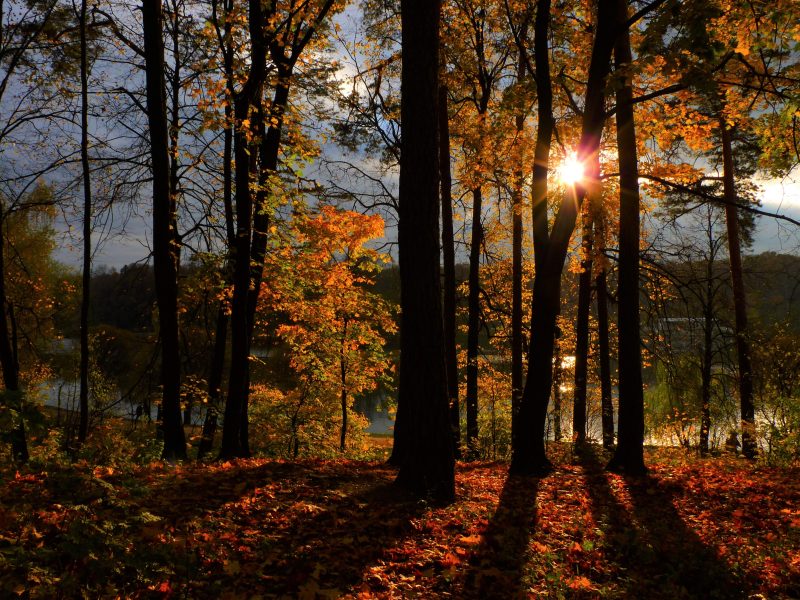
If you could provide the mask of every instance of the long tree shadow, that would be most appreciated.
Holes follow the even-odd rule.
[[[477,551],[471,556],[463,577],[462,598],[513,598],[526,596],[524,589],[524,567],[527,562],[529,542],[537,521],[537,498],[539,479],[534,477],[509,475],[501,492],[496,510],[485,531]]]
[[[693,529],[688,526],[675,508],[676,495],[670,487],[651,475],[640,477],[625,477],[625,487],[631,497],[631,506],[623,505],[614,494],[604,469],[604,461],[596,448],[586,448],[580,458],[586,471],[588,491],[594,517],[605,533],[605,555],[611,561],[617,563],[624,574],[625,597],[670,598],[747,598],[745,584],[716,553],[714,549],[705,544]]]
[[[380,567],[386,564],[402,565],[403,576],[411,580],[432,569],[434,565],[404,560],[415,556],[402,547],[403,540],[411,536],[419,536],[425,532],[424,514],[430,507],[393,483],[386,481],[352,495],[340,497],[340,501],[306,518],[295,519],[278,537],[268,540],[262,549],[262,558],[266,558],[268,565],[263,571],[262,578],[270,592],[295,597],[317,592],[325,594],[325,590],[335,590],[338,594],[345,590],[368,591],[372,594],[388,593],[391,589],[386,574]]]
[[[276,462],[251,466],[246,464],[208,473],[185,474],[157,482],[137,503],[138,509],[160,517],[158,529],[168,528],[175,534],[191,539],[192,531],[201,531],[206,543],[186,545],[184,565],[176,565],[173,583],[182,586],[190,597],[215,598],[225,593],[267,594],[288,597],[314,597],[318,594],[336,595],[336,590],[358,589],[361,584],[378,593],[389,589],[380,576],[371,577],[368,567],[380,563],[384,556],[388,562],[403,562],[392,555],[393,548],[407,536],[419,534],[417,518],[429,507],[394,485],[392,471],[383,467],[335,465],[323,468],[314,463],[289,464]],[[144,552],[159,557],[166,544],[153,540]],[[409,575],[424,569],[424,565],[409,565]]]

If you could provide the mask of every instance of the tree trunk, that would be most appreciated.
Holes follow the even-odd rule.
[[[710,417],[711,384],[712,380],[713,342],[713,307],[712,300],[713,296],[712,261],[708,259],[707,274],[707,303],[704,310],[704,338],[703,353],[701,365],[701,422],[699,448],[701,456],[707,456],[709,451]]]
[[[210,453],[212,449],[217,426],[221,395],[221,389],[228,329],[228,316],[225,311],[224,301],[220,301],[217,316],[214,344],[209,372],[208,385],[208,392],[209,400],[203,425],[201,440],[198,449],[197,459],[201,460]]]
[[[253,232],[253,194],[251,188],[251,175],[257,164],[258,156],[258,144],[248,142],[248,132],[243,130],[243,124],[250,121],[249,133],[256,138],[258,131],[258,118],[251,119],[251,106],[255,109],[253,117],[260,115],[262,89],[266,75],[266,50],[264,35],[262,3],[258,0],[249,0],[248,27],[250,36],[251,56],[248,77],[242,89],[234,97],[234,114],[236,125],[234,135],[235,187],[236,213],[236,239],[232,246],[233,272],[233,292],[231,302],[231,363],[220,453],[221,460],[248,456],[248,449],[243,443],[242,425],[247,419],[247,401],[249,393],[249,364],[252,327],[249,322],[248,296],[251,284],[251,240]]]
[[[618,290],[619,302],[618,325],[619,349],[619,406],[618,445],[607,468],[631,474],[639,474],[646,471],[643,458],[644,418],[643,387],[641,369],[641,347],[639,307],[639,270],[640,204],[636,142],[631,79],[626,79],[616,93],[617,143],[620,177],[619,282]],[[627,1],[616,0],[617,25],[620,30],[614,49],[616,69],[624,68],[632,62],[629,30],[624,24],[628,18]]]
[[[543,248],[544,256],[537,256],[532,305],[532,326],[527,377],[519,413],[519,430],[527,435],[520,435],[512,457],[511,470],[516,473],[542,473],[551,470],[551,465],[545,454],[544,435],[553,374],[553,353],[555,338],[556,321],[560,306],[561,275],[577,217],[577,211],[587,191],[579,186],[574,197],[570,194],[563,198],[550,235]],[[584,162],[599,151],[600,138],[605,120],[604,91],[614,37],[613,9],[612,0],[599,0],[596,32],[589,69],[581,139],[578,151],[578,160]],[[600,182],[590,181],[590,186],[596,187]],[[534,171],[534,185],[538,185]],[[542,15],[537,15],[537,32],[539,19]]]
[[[231,253],[236,241],[233,207],[233,171],[232,167],[233,153],[233,111],[231,103],[234,96],[233,51],[230,39],[230,23],[227,18],[232,6],[225,2],[224,7],[223,32],[220,36],[220,49],[223,55],[227,97],[224,111],[225,117],[223,156],[223,200],[226,230],[227,247]],[[209,372],[208,388],[209,392],[209,402],[204,421],[201,440],[198,450],[198,460],[202,459],[212,450],[217,427],[222,395],[222,383],[227,341],[229,319],[224,302],[221,302],[218,311],[214,345]],[[225,285],[230,285],[230,272],[233,266],[229,255],[223,278]],[[217,23],[217,4],[215,0],[212,4],[212,19]]]
[[[610,450],[614,445],[614,424],[610,359],[609,326],[608,308],[607,275],[606,269],[601,266],[596,277],[597,308],[598,322],[598,355],[601,389],[601,414],[603,447]],[[605,235],[597,235],[600,240],[604,239]]]
[[[561,387],[563,375],[563,370],[561,365],[562,357],[559,346],[556,342],[554,351],[553,384],[553,428],[554,440],[558,442],[562,441],[562,426],[561,422],[562,396]]]
[[[340,349],[340,401],[342,416],[342,422],[340,434],[340,451],[344,453],[346,445],[347,424],[348,418],[347,393],[347,386],[346,382],[347,368],[346,355],[345,351],[348,321],[345,318],[343,326],[343,330]]]
[[[398,235],[401,288],[401,361],[400,365],[398,411],[405,411],[402,429],[394,432],[405,437],[397,482],[419,495],[430,496],[442,501],[451,501],[455,496],[453,443],[450,423],[444,349],[439,260],[438,214],[439,210],[437,129],[438,111],[432,110],[438,99],[440,0],[401,0],[402,36],[401,122],[402,128]]]
[[[478,359],[480,324],[480,249],[482,241],[482,226],[481,222],[482,206],[482,191],[479,186],[472,190],[473,201],[472,224],[469,263],[468,298],[468,327],[466,381],[466,433],[467,457],[471,460],[478,458]]]
[[[458,372],[456,342],[456,292],[455,269],[455,248],[451,188],[449,117],[448,108],[448,90],[446,85],[439,85],[439,156],[442,227],[443,283],[443,314],[445,357],[450,405],[450,417],[456,459],[461,457],[460,438],[460,411],[458,389]]]
[[[555,124],[553,113],[553,97],[550,70],[548,41],[551,4],[550,0],[537,0],[536,16],[534,26],[534,41],[535,79],[537,94],[537,111],[538,117],[532,180],[532,214],[535,268],[537,273],[542,269],[549,239],[547,206],[548,196],[548,177],[550,157],[550,150]]]
[[[6,314],[9,305],[5,287],[5,234],[0,239],[0,363],[5,391],[4,403],[19,412],[18,420],[11,433],[11,447],[14,460],[20,463],[26,463],[29,458],[23,415],[23,399],[19,384],[19,368],[13,347]],[[0,203],[0,232],[4,231],[5,214]]]
[[[588,353],[589,347],[589,316],[591,305],[591,299],[593,236],[593,225],[590,210],[583,210],[583,226],[581,272],[579,278],[576,336],[573,409],[573,442],[579,445],[586,442],[587,408]]]
[[[514,444],[513,438],[519,433],[514,430],[517,419],[523,386],[523,312],[522,299],[523,277],[523,222],[522,218],[524,174],[522,168],[522,155],[521,140],[524,130],[524,115],[521,108],[515,119],[515,125],[517,138],[516,151],[516,168],[514,176],[512,219],[512,303],[511,326],[511,353],[512,357],[511,374],[512,391],[511,396],[512,420],[512,448]],[[522,86],[526,73],[526,64],[520,47],[517,69],[517,84]],[[527,19],[521,31],[521,37],[527,37]]]
[[[164,50],[162,34],[162,15],[160,2],[144,0],[142,4],[148,119],[150,134],[151,156],[153,179],[153,253],[156,293],[159,312],[159,333],[162,357],[161,368],[162,398],[164,444],[163,458],[171,460],[186,458],[186,443],[181,419],[180,402],[180,366],[177,294],[177,233],[174,227],[174,200],[170,194],[170,165],[164,83]]]
[[[80,414],[78,432],[78,443],[83,444],[88,436],[89,416],[89,319],[92,243],[91,239],[92,227],[92,197],[90,165],[89,161],[88,120],[89,103],[88,98],[88,81],[87,0],[82,0],[79,20],[81,61],[80,68],[81,94],[81,157],[84,198],[83,223],[83,248],[82,289],[80,313],[80,354],[79,375],[80,383],[79,400]]]
[[[753,386],[748,335],[746,294],[744,286],[739,227],[733,158],[732,151],[731,133],[722,117],[720,123],[723,154],[723,178],[724,196],[726,203],[725,210],[735,317],[735,329],[737,353],[739,366],[738,380],[739,386],[742,432],[742,453],[748,460],[756,457],[755,420],[753,397]]]

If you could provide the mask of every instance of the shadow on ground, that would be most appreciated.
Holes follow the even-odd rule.
[[[536,527],[537,510],[536,506],[539,478],[509,475],[501,492],[496,510],[487,527],[477,551],[471,556],[463,578],[462,597],[477,598],[514,598],[525,595],[524,569],[529,557],[529,541]]]
[[[685,523],[675,508],[675,494],[669,485],[650,475],[639,477],[625,477],[624,486],[630,496],[632,506],[622,505],[609,482],[610,475],[603,470],[606,461],[597,448],[587,447],[581,454],[580,460],[585,469],[591,506],[595,519],[605,533],[604,551],[608,560],[618,565],[625,578],[619,582],[627,597],[666,598],[711,598],[730,599],[748,597],[743,583],[732,571],[727,563],[716,554],[715,549],[704,544],[695,531]]]

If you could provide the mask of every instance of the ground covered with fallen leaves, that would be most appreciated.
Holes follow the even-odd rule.
[[[622,597],[657,598],[800,598],[800,469],[767,468],[732,459],[689,460],[677,451],[649,453],[650,475],[635,480],[602,471],[605,458],[597,448],[576,456],[565,446],[555,450],[556,470],[548,478],[508,477],[506,463],[458,464],[456,503],[443,508],[408,497],[393,485],[394,471],[381,464],[346,461],[301,461],[253,460],[221,465],[153,466],[123,473],[89,466],[9,473],[0,484],[0,597],[335,598],[339,597],[498,598],[535,597],[569,598]]]

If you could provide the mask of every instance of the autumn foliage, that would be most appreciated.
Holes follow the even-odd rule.
[[[578,457],[560,444],[552,448],[557,470],[548,478],[508,477],[505,463],[462,463],[457,470],[457,503],[440,508],[402,494],[392,483],[394,471],[374,462],[254,460],[208,467],[155,465],[126,471],[90,467],[5,473],[0,495],[0,589],[5,597],[50,598],[56,596],[238,598],[439,597],[472,598],[544,597],[548,598],[613,597],[683,598],[794,597],[800,592],[800,494],[797,468],[769,469],[730,459],[712,462],[687,460],[681,452],[662,450],[647,456],[652,468],[647,478],[631,479],[602,471],[603,457],[591,450]]]

